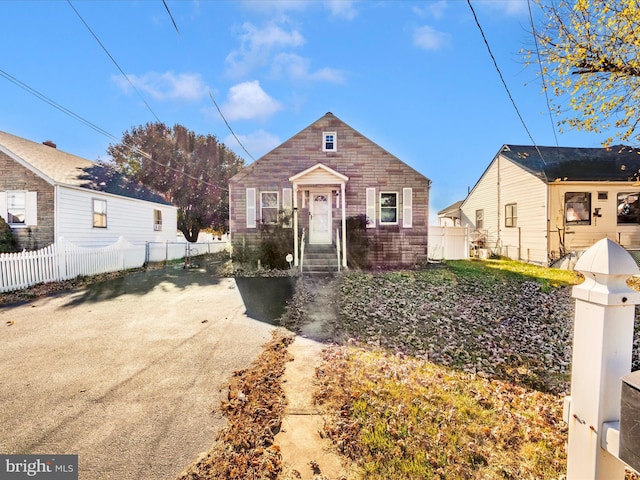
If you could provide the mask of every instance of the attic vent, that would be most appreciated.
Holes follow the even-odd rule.
[[[518,158],[523,159],[525,159],[529,157],[529,153],[527,152],[518,152],[517,154]]]
[[[53,148],[57,148],[57,146],[54,142],[50,140],[47,140],[43,142],[42,141],[43,145],[45,145]]]

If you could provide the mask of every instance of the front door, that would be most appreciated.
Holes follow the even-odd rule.
[[[330,244],[332,240],[332,234],[331,230],[332,218],[331,197],[330,193],[318,193],[312,192],[312,196],[310,208],[310,233],[309,242],[313,244]]]

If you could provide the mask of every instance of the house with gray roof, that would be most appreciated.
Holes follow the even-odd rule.
[[[177,209],[157,194],[121,174],[108,165],[94,162],[59,150],[53,142],[38,143],[4,132],[0,132],[0,216],[9,224],[21,248],[30,250],[46,247],[62,237],[78,246],[91,247],[105,246],[116,242],[121,236],[133,244],[141,244],[150,241],[175,241],[177,229]]]
[[[629,250],[640,249],[640,150],[625,146],[614,146],[607,148],[541,147],[525,145],[503,145],[461,205],[461,224],[471,226],[473,244],[479,249],[516,259],[542,264],[550,264],[570,254],[579,254],[602,238],[612,239]]]

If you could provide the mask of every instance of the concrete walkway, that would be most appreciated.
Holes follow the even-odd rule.
[[[280,446],[283,459],[285,479],[320,480],[335,480],[347,478],[347,473],[341,462],[342,457],[332,451],[331,441],[321,436],[324,420],[313,400],[314,382],[317,367],[321,362],[321,352],[326,345],[318,341],[329,338],[330,322],[336,316],[332,304],[335,297],[333,283],[326,279],[310,279],[308,285],[313,294],[313,299],[308,307],[310,322],[301,327],[301,333],[289,347],[292,360],[287,365],[283,378],[283,387],[288,402],[281,430],[275,438],[275,443]]]

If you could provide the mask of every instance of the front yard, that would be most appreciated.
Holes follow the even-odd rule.
[[[339,346],[328,349],[317,379],[317,398],[329,418],[325,430],[340,451],[358,465],[364,479],[479,479],[562,478],[566,471],[567,426],[562,422],[562,400],[569,387],[574,303],[570,286],[581,282],[579,274],[505,261],[454,262],[422,271],[389,272],[376,274],[353,272],[345,274],[339,281],[338,320],[334,327]],[[637,341],[634,345],[633,369],[639,369]]]

